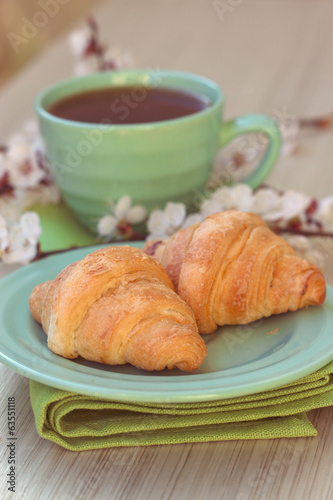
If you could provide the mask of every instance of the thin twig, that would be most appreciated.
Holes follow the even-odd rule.
[[[56,250],[48,251],[45,252],[41,250],[40,243],[38,243],[37,248],[37,252],[36,257],[32,260],[35,261],[40,260],[46,257],[62,253],[73,250],[88,248],[96,246],[103,245],[103,241],[99,241],[97,242],[87,245],[78,246],[80,245],[73,245],[67,248],[60,249]],[[136,242],[145,241],[146,235],[138,233],[133,233],[133,236],[131,240],[123,239],[125,240],[114,240],[110,242],[104,242],[104,244],[109,246],[116,245],[120,243],[124,243],[124,244],[132,242]]]
[[[309,237],[324,237],[333,238],[333,233],[329,232],[319,231],[314,231],[300,230],[289,228],[278,228],[276,227],[271,229],[277,234],[282,233],[287,233],[291,234],[304,236]]]
[[[309,127],[314,128],[325,129],[330,128],[333,124],[333,115],[332,113],[329,115],[320,117],[308,118],[303,118],[299,119],[299,125],[302,127]]]

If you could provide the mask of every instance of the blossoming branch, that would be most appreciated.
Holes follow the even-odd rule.
[[[312,250],[309,240],[303,236],[316,235],[333,236],[333,196],[317,201],[304,194],[293,191],[281,191],[264,185],[253,192],[246,184],[237,184],[254,169],[258,162],[258,154],[263,154],[264,146],[248,139],[245,148],[240,137],[222,151],[222,161],[217,165],[208,184],[210,195],[203,196],[198,200],[196,213],[188,213],[185,204],[168,202],[163,210],[155,210],[149,216],[141,205],[133,205],[129,196],[124,196],[115,203],[105,199],[106,209],[105,214],[98,223],[98,233],[102,241],[150,239],[164,239],[173,234],[177,229],[188,226],[215,212],[234,209],[254,212],[261,216],[275,232],[291,233],[292,245],[304,255]],[[53,182],[36,121],[31,120],[25,124],[0,147],[0,260],[4,263],[26,263],[43,254],[38,243],[42,230],[38,215],[28,210],[35,204],[58,204],[61,200],[59,191]],[[69,36],[69,45],[74,58],[74,74],[81,75],[98,71],[113,70],[134,67],[131,54],[116,47],[109,47],[101,40],[98,25],[93,19],[88,19],[87,25],[83,29],[75,31]],[[312,119],[306,119],[288,115],[288,120],[278,122],[283,140],[279,156],[293,155],[298,149],[301,132],[305,127],[323,131],[333,125],[332,115]],[[225,169],[228,173],[228,182],[235,183],[235,187],[222,187]]]

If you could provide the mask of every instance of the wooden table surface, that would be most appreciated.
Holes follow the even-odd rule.
[[[319,431],[316,438],[261,440],[112,449],[73,453],[37,436],[28,395],[28,381],[5,366],[0,365],[0,398],[1,404],[0,499],[99,499],[110,498],[114,500],[219,499],[253,500],[272,499],[333,499],[333,407],[310,412],[309,417]],[[329,1],[199,0],[117,0],[103,3],[95,13],[105,39],[133,52],[137,66],[184,70],[202,74],[215,80],[224,88],[227,98],[225,113],[226,118],[250,112],[265,113],[271,116],[310,116],[327,114],[332,111],[333,67],[333,3]],[[38,91],[47,85],[71,75],[72,59],[67,49],[66,38],[62,37],[0,92],[0,136],[4,137],[18,128],[23,120],[33,115],[32,102]],[[298,153],[280,161],[267,181],[273,185],[295,189],[319,197],[332,195],[333,167],[333,130],[303,136]],[[6,440],[7,432],[7,397],[16,397],[18,452],[16,494],[7,491],[6,478],[8,471]],[[332,259],[325,269],[326,279],[333,286]],[[1,268],[0,277],[9,271]],[[328,257],[333,259],[332,252],[328,249]]]

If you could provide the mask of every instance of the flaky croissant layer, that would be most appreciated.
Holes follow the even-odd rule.
[[[29,299],[29,304],[32,315],[42,326],[48,337],[48,345],[51,350],[67,358],[74,358],[81,356],[86,359],[113,365],[129,363],[144,370],[159,370],[177,368],[187,371],[192,371],[199,367],[208,352],[204,342],[198,333],[194,315],[189,307],[174,291],[172,283],[162,266],[155,260],[137,249],[127,246],[121,247],[110,247],[93,252],[80,261],[70,264],[52,281],[48,281],[35,287]]]
[[[320,270],[313,264],[296,256],[295,252],[288,242],[271,231],[265,222],[257,215],[233,210],[214,214],[188,228],[179,230],[167,240],[148,242],[143,250],[163,265],[171,279],[177,292],[189,305],[194,312],[200,333],[210,333],[216,329],[218,325],[233,324],[245,324],[267,316],[323,303],[326,295],[325,280]]]

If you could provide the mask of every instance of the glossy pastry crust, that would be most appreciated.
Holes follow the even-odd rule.
[[[197,332],[197,327],[193,313],[189,307],[174,291],[172,283],[166,272],[158,262],[141,251],[129,246],[114,246],[93,252],[80,261],[70,264],[52,281],[41,284],[34,288],[29,300],[29,304],[32,315],[42,326],[48,337],[48,346],[54,352],[68,358],[75,358],[81,356],[87,359],[113,365],[129,363],[144,370],[157,370],[177,368],[188,371],[194,370],[201,364],[207,353],[205,343]]]
[[[313,264],[296,256],[295,252],[286,240],[272,232],[264,221],[255,214],[236,211],[227,211],[210,215],[202,222],[185,229],[181,229],[166,241],[159,242],[148,242],[143,249],[148,254],[154,256],[164,267],[172,280],[179,295],[187,302],[194,312],[200,333],[210,333],[216,329],[218,325],[233,324],[245,324],[267,316],[323,303],[326,295],[326,287],[324,278],[320,270]]]

